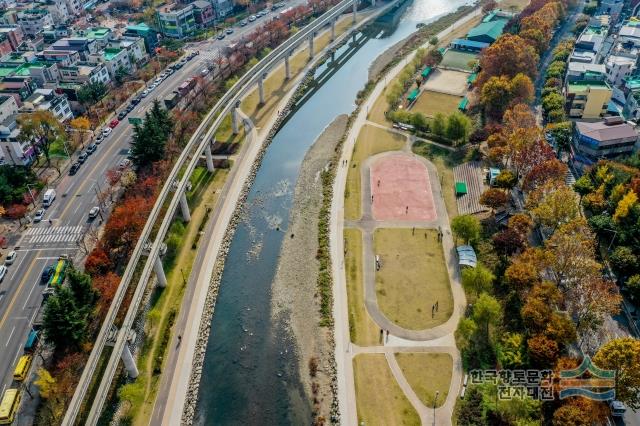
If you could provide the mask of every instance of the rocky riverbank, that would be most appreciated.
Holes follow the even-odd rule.
[[[317,287],[319,263],[316,257],[318,250],[318,221],[323,199],[321,173],[334,157],[336,148],[346,130],[348,119],[348,115],[340,115],[330,124],[317,139],[304,158],[295,188],[294,199],[289,225],[282,246],[277,270],[272,289],[272,315],[277,322],[286,324],[295,339],[299,359],[300,377],[310,401],[315,418],[328,420],[331,416],[333,396],[331,381],[335,375],[333,357],[333,334],[332,327],[321,327],[320,305]]]

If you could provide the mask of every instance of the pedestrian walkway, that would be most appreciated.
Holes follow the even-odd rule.
[[[77,241],[83,235],[83,226],[53,226],[43,225],[45,226],[32,227],[25,231],[25,236],[24,243],[29,244],[51,243]]]

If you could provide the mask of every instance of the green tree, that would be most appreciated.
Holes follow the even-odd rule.
[[[517,183],[517,176],[512,171],[504,169],[506,170],[501,170],[497,177],[495,179],[495,186],[504,189],[512,189]]]
[[[611,340],[599,348],[593,359],[594,364],[602,369],[615,370],[616,374],[616,398],[624,403],[629,407],[635,410],[640,408],[640,341],[634,338],[628,337]]]
[[[441,137],[445,135],[446,128],[446,124],[444,115],[441,113],[436,113],[431,123],[431,131],[436,135]]]
[[[637,271],[638,263],[638,259],[631,248],[627,246],[617,246],[613,252],[610,257],[611,264],[617,272],[626,277],[632,274]]]
[[[108,90],[105,84],[101,82],[94,82],[92,81],[85,84],[78,90],[77,95],[78,100],[81,104],[85,106],[94,104],[101,100],[107,93]]]
[[[0,168],[0,204],[7,206],[11,204],[22,202],[29,190],[27,184],[33,185],[37,187],[41,186],[35,174],[30,168],[23,166],[2,165]]]
[[[77,348],[85,341],[87,332],[86,310],[77,306],[73,291],[68,287],[62,287],[57,290],[55,294],[47,299],[44,314],[44,323],[43,328],[45,339],[54,345],[58,350],[65,351],[68,349]]]
[[[98,292],[93,288],[90,276],[75,269],[71,269],[67,275],[69,284],[74,296],[76,304],[79,308],[86,310],[86,313],[90,313],[95,305],[98,298]]]
[[[483,292],[477,300],[473,308],[473,312],[472,317],[475,323],[479,325],[482,329],[486,338],[489,339],[490,327],[496,326],[500,323],[502,316],[502,309],[500,304],[497,299]]]
[[[462,270],[461,279],[463,287],[469,292],[475,293],[476,297],[479,297],[481,293],[490,291],[492,283],[495,277],[491,271],[480,263],[479,262],[475,268],[466,268]]]
[[[157,126],[161,129],[162,135],[166,138],[168,138],[173,128],[173,121],[167,109],[163,108],[159,100],[155,99],[153,103],[152,109],[150,111],[150,116],[151,120],[150,124]]]
[[[19,137],[22,141],[30,143],[37,151],[41,151],[45,156],[49,164],[50,162],[50,150],[52,143],[58,139],[66,138],[66,134],[63,126],[53,114],[49,111],[38,111],[21,115],[18,119],[21,129]]]
[[[121,85],[129,74],[129,72],[125,67],[121,65],[116,69],[115,76],[115,80],[118,85]]]
[[[544,110],[548,115],[551,110],[562,110],[564,105],[564,98],[560,93],[552,92],[542,99],[542,106]]]
[[[570,148],[572,136],[572,126],[571,122],[567,121],[562,121],[564,122],[555,123],[548,125],[546,129],[553,137],[558,150],[558,154],[563,151],[567,152]]]
[[[498,358],[502,367],[505,368],[510,369],[522,367],[525,363],[525,353],[524,338],[522,334],[516,333],[506,333],[501,340],[497,350]]]
[[[142,125],[134,125],[134,132],[132,146],[132,156],[135,165],[139,167],[149,166],[154,162],[159,160],[164,157],[166,141],[172,131],[173,125],[172,121],[166,109],[162,108],[157,100],[155,100],[151,110],[146,113],[144,121]]]
[[[580,196],[579,204],[582,205],[582,198],[589,193],[593,192],[594,188],[591,179],[588,175],[589,174],[585,174],[578,179],[574,184],[573,188]]]
[[[458,324],[455,334],[456,344],[459,349],[464,351],[470,348],[472,340],[475,335],[477,331],[477,325],[472,318],[462,318]]]
[[[482,394],[476,386],[469,386],[465,399],[460,401],[460,408],[458,412],[457,424],[461,426],[482,426],[486,424],[483,415],[483,398]]]
[[[481,229],[480,221],[476,217],[469,215],[461,215],[451,219],[451,229],[456,238],[460,238],[467,244],[478,239]]]
[[[636,302],[640,302],[640,274],[637,274],[633,275],[627,279],[626,285],[631,295]]]
[[[446,137],[456,142],[465,141],[470,133],[471,125],[470,119],[465,115],[460,112],[455,112],[447,117],[446,132]]]

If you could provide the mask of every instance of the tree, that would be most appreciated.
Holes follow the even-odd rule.
[[[614,221],[619,223],[628,216],[632,208],[637,205],[638,197],[633,190],[629,190],[624,196],[618,203],[615,212],[613,216]]]
[[[513,229],[507,228],[497,233],[491,238],[496,251],[504,256],[510,256],[519,251],[525,249],[526,242],[523,235]]]
[[[580,196],[579,203],[581,206],[583,197],[589,193],[593,192],[594,188],[590,178],[587,174],[585,174],[575,181],[573,188]]]
[[[436,113],[431,123],[431,131],[436,135],[441,137],[445,135],[446,126],[445,119],[444,115],[441,113]]]
[[[50,152],[51,144],[57,139],[66,137],[64,128],[54,115],[49,111],[37,111],[19,116],[18,121],[21,127],[20,140],[30,143],[36,151],[41,151],[45,157],[50,164]]]
[[[74,134],[75,138],[75,142],[76,146],[81,143],[84,138],[83,134],[90,129],[90,122],[88,118],[84,116],[80,116],[71,120],[69,123],[71,127],[75,130]]]
[[[469,349],[471,345],[472,340],[477,331],[477,325],[472,318],[462,318],[459,322],[455,333],[456,343],[457,347],[462,351]]]
[[[508,223],[508,228],[513,230],[517,232],[521,235],[526,238],[529,234],[533,223],[530,217],[523,213],[517,213],[509,218]]]
[[[542,106],[544,111],[548,115],[550,111],[555,110],[563,109],[564,105],[564,99],[562,95],[556,92],[553,92],[542,98]]]
[[[96,103],[102,99],[107,93],[107,88],[105,84],[101,82],[89,81],[91,82],[86,83],[78,90],[77,94],[78,100],[81,104],[85,106]]]
[[[480,221],[476,217],[469,215],[461,215],[451,219],[451,229],[456,238],[460,238],[467,244],[478,239],[481,229]]]
[[[475,293],[476,297],[479,297],[482,292],[490,292],[492,283],[495,278],[491,271],[481,264],[479,262],[475,268],[466,268],[461,271],[462,284],[466,291]]]
[[[572,126],[571,122],[567,121],[563,121],[563,122],[547,124],[546,131],[550,133],[553,139],[558,150],[558,154],[563,151],[568,151],[570,147],[572,136]]]
[[[46,302],[44,314],[44,323],[43,328],[45,339],[52,344],[59,350],[64,351],[74,348],[78,348],[86,339],[87,325],[85,309],[78,307],[72,290],[67,287],[60,287],[53,296],[49,297]]]
[[[502,116],[511,98],[511,85],[509,79],[505,76],[491,76],[488,80],[482,87],[480,94],[480,100],[485,109],[485,112],[492,118],[497,119]]]
[[[587,332],[592,331],[596,331],[604,322],[606,318],[619,313],[622,299],[614,282],[603,278],[601,275],[588,275],[571,286],[566,295],[567,306],[572,316],[575,320],[577,330],[583,335]]]
[[[574,397],[569,399],[560,407],[554,412],[552,424],[555,426],[590,426],[596,424],[605,424],[608,416],[608,409],[602,402],[592,400],[582,397]]]
[[[98,297],[96,290],[92,287],[91,278],[90,276],[75,269],[71,268],[67,275],[70,289],[72,290],[76,305],[81,309],[86,310],[87,315],[93,308]]]
[[[495,326],[499,324],[502,317],[502,309],[499,302],[493,297],[486,293],[482,293],[474,305],[472,317],[475,323],[479,325],[482,329],[486,338],[489,339],[490,326]]]
[[[534,98],[534,87],[530,77],[522,73],[518,73],[518,74],[514,76],[510,83],[510,98],[511,102],[518,103],[527,104],[532,102]]]
[[[634,338],[628,337],[611,340],[599,348],[593,359],[594,364],[602,369],[615,370],[616,395],[616,399],[621,401],[634,410],[640,409],[640,341]]]
[[[517,177],[512,171],[504,169],[505,170],[501,170],[497,177],[495,178],[494,183],[496,187],[504,189],[511,189],[516,186],[517,182]]]
[[[610,257],[610,261],[615,270],[624,277],[628,276],[636,271],[638,266],[638,259],[631,248],[627,246],[617,246],[614,250]]]
[[[488,207],[493,211],[497,209],[506,205],[509,199],[508,195],[504,191],[494,188],[489,188],[481,194],[479,201],[481,205]]]
[[[525,357],[524,338],[522,334],[516,333],[506,333],[501,340],[498,346],[498,359],[502,367],[503,368],[510,369],[522,367],[525,363]]]
[[[453,114],[449,115],[447,119],[446,130],[446,137],[455,142],[460,142],[466,140],[470,132],[471,126],[471,122],[469,118],[465,115],[460,112],[454,112]]]
[[[460,401],[460,407],[457,420],[458,425],[463,426],[482,426],[486,423],[483,418],[483,396],[479,389],[475,386],[470,386],[466,394],[465,399]]]
[[[531,213],[538,223],[553,230],[565,223],[577,218],[579,210],[575,199],[575,195],[569,187],[561,185],[555,187],[555,190],[548,191],[542,195],[537,203],[537,205],[531,209]]]
[[[633,299],[637,303],[640,299],[640,274],[635,274],[628,278],[626,282],[626,285]]]
[[[534,165],[524,178],[523,185],[523,190],[530,191],[539,187],[543,186],[549,182],[556,184],[560,184],[564,183],[564,180],[567,173],[567,165],[554,158],[542,162],[542,163]]]
[[[492,76],[505,76],[511,79],[520,72],[530,77],[535,77],[537,70],[538,56],[534,48],[528,44],[526,40],[517,35],[509,34],[503,34],[490,46],[483,51],[480,60],[480,65],[482,72],[479,78],[481,85]]]
[[[536,365],[543,367],[554,365],[559,355],[559,348],[557,342],[541,334],[534,336],[527,341],[529,355]]]

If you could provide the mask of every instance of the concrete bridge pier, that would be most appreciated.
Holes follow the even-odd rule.
[[[266,74],[264,74],[258,79],[259,99],[259,104],[262,105],[265,103],[264,94],[264,79],[266,76]]]
[[[213,162],[212,153],[210,144],[207,144],[206,148],[205,149],[205,155],[206,159],[207,169],[209,172],[213,172],[215,169]]]
[[[122,351],[121,358],[124,364],[126,370],[129,377],[134,379],[138,377],[139,373],[134,359],[127,343],[125,343]]]
[[[335,32],[336,20],[332,20],[331,23],[331,41],[332,43],[335,39]]]
[[[290,52],[287,52],[285,56],[285,79],[288,80],[291,78],[289,58],[291,54]]]
[[[185,193],[182,193],[180,197],[180,207],[184,222],[189,222],[191,219],[187,198]]]
[[[314,38],[315,34],[313,33],[312,33],[309,38],[309,59],[312,59],[314,56]]]
[[[376,5],[376,0],[371,0],[371,6],[375,7]]]
[[[353,1],[352,18],[352,23],[355,24],[357,19],[357,9],[358,5],[357,0],[355,0]]]
[[[233,134],[235,135],[239,133],[239,115],[238,110],[240,106],[240,101],[236,101],[236,103],[231,113],[232,125]]]
[[[157,256],[154,262],[154,271],[156,275],[158,282],[158,286],[164,289],[167,285],[167,281],[160,256]]]
[[[357,32],[355,31],[353,31],[352,36],[352,44],[354,45],[356,44]]]

